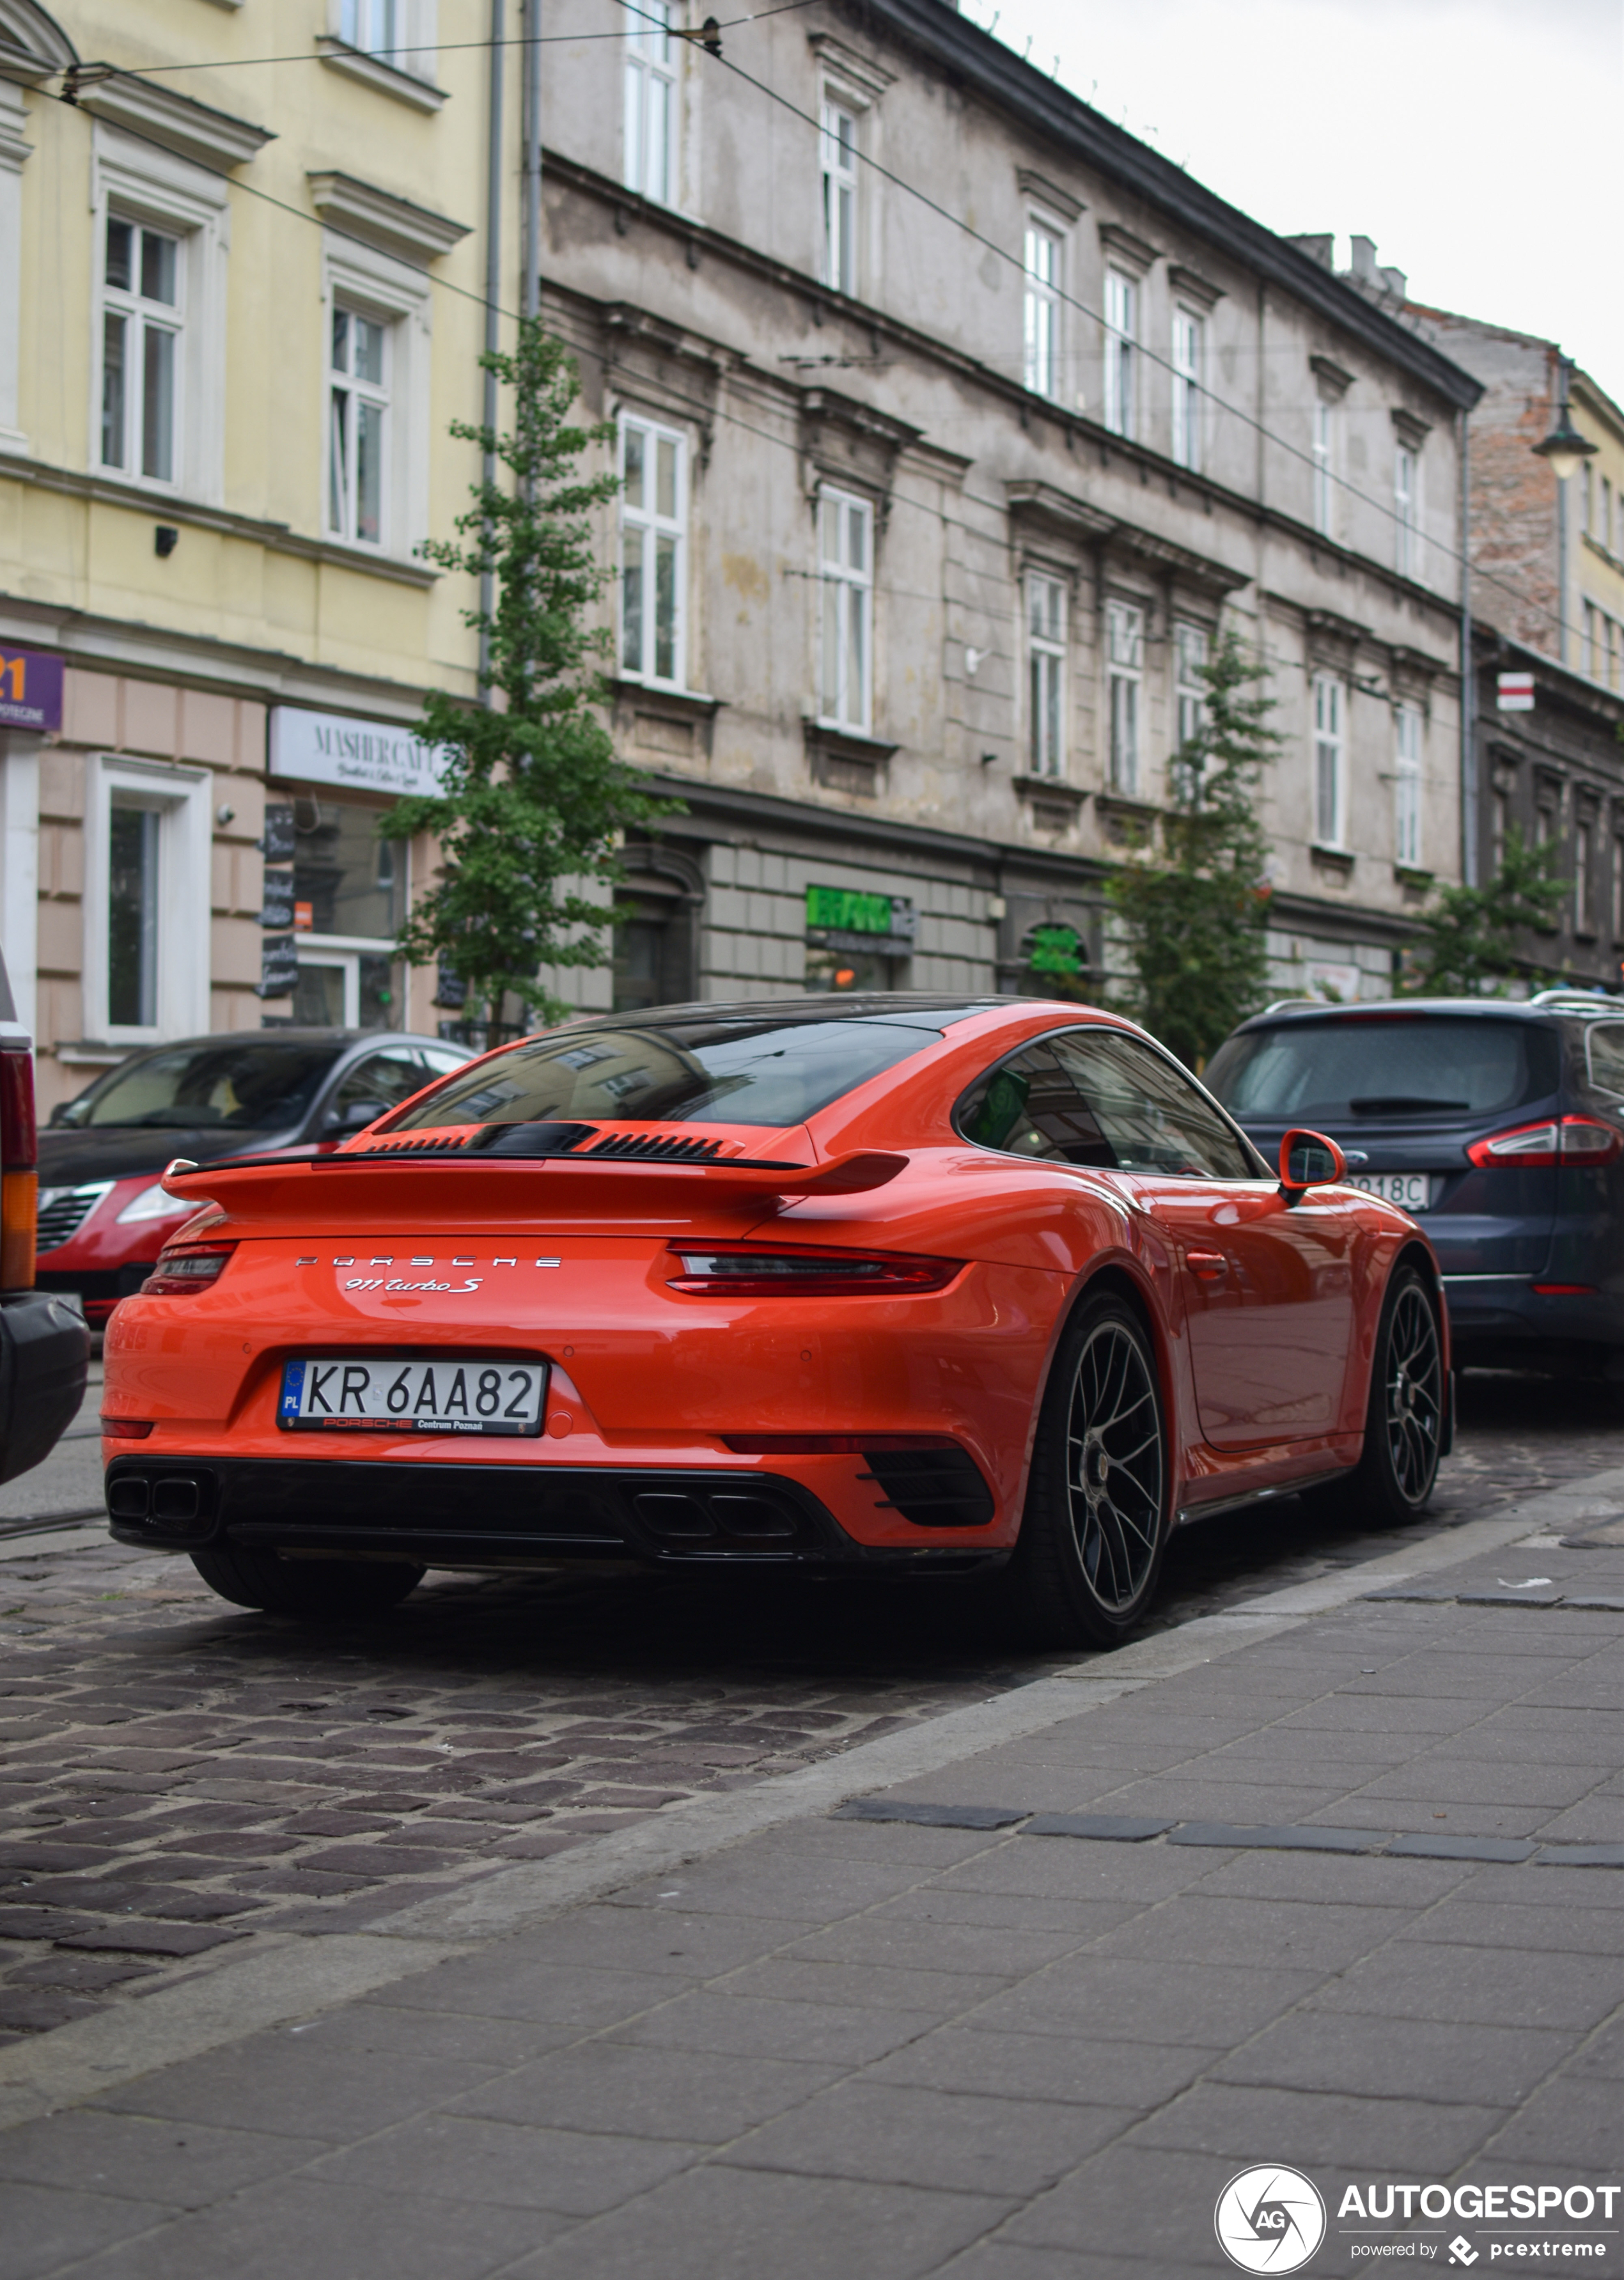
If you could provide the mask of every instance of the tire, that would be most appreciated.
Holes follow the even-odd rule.
[[[1362,1455],[1358,1464],[1340,1480],[1312,1493],[1318,1510],[1376,1529],[1405,1524],[1419,1517],[1432,1497],[1440,1460],[1446,1394],[1442,1362],[1442,1338],[1437,1301],[1422,1275],[1412,1267],[1401,1266],[1389,1284],[1379,1319]]]
[[[237,1606],[311,1619],[358,1617],[382,1614],[397,1604],[414,1589],[425,1572],[421,1567],[403,1561],[328,1560],[284,1560],[272,1551],[221,1543],[189,1555],[199,1575],[218,1595]]]
[[[1154,1354],[1143,1323],[1124,1300],[1109,1292],[1085,1301],[1069,1324],[1056,1358],[1038,1426],[1025,1511],[1005,1584],[1023,1630],[1035,1645],[1116,1645],[1133,1629],[1154,1598],[1168,1530],[1169,1465],[1167,1435]]]

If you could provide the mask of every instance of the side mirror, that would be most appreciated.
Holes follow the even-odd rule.
[[[1345,1176],[1346,1162],[1343,1152],[1335,1141],[1309,1128],[1295,1128],[1283,1135],[1279,1157],[1279,1188],[1288,1205],[1295,1204],[1311,1187],[1340,1182]]]
[[[387,1105],[380,1101],[363,1100],[351,1103],[342,1113],[331,1112],[327,1120],[327,1129],[340,1134],[351,1134],[362,1130],[385,1113]]]

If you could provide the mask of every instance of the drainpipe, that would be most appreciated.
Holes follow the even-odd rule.
[[[1479,883],[1479,784],[1475,750],[1476,682],[1473,652],[1469,415],[1464,409],[1459,415],[1461,602],[1460,734],[1461,861],[1463,884],[1473,888]]]
[[[542,253],[542,62],[540,50],[543,0],[522,0],[522,28],[525,40],[522,117],[523,230],[521,311],[526,318],[535,319],[540,313]]]
[[[500,347],[499,309],[501,285],[501,221],[502,216],[504,0],[491,0],[489,68],[488,98],[488,181],[486,240],[484,347],[488,355]],[[485,371],[481,421],[493,431],[497,420],[498,392],[495,373]],[[494,577],[489,570],[481,573],[480,611],[489,620],[495,604]],[[487,449],[481,458],[481,480],[488,485],[496,481],[497,464],[494,451]],[[481,630],[480,666],[482,676],[489,667],[489,633]],[[493,694],[488,686],[483,689],[483,701],[489,705]]]

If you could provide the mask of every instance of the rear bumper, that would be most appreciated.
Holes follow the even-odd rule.
[[[1442,1277],[1450,1311],[1452,1343],[1458,1360],[1472,1360],[1474,1349],[1491,1342],[1565,1343],[1624,1347],[1624,1298],[1605,1291],[1566,1294],[1541,1293],[1529,1275],[1445,1275]]]
[[[90,1339],[83,1319],[62,1299],[36,1290],[0,1300],[0,1482],[10,1482],[45,1459],[80,1407],[85,1391]]]
[[[223,1539],[298,1553],[397,1558],[432,1567],[516,1567],[572,1559],[638,1560],[655,1565],[797,1565],[954,1569],[1000,1564],[1008,1552],[974,1546],[867,1547],[856,1543],[810,1488],[781,1473],[675,1467],[472,1465],[124,1455],[112,1460],[105,1478],[112,1531],[119,1542],[182,1552]]]

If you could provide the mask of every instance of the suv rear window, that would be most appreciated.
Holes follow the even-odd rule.
[[[1554,1028],[1526,1021],[1382,1013],[1293,1022],[1244,1032],[1225,1042],[1206,1073],[1205,1083],[1239,1121],[1335,1121],[1340,1118],[1478,1117],[1516,1108],[1555,1092],[1559,1082],[1559,1044]]]
[[[843,1095],[936,1041],[940,1021],[864,1018],[788,1021],[777,1018],[691,1019],[647,1026],[573,1026],[516,1046],[442,1086],[404,1117],[384,1127],[392,1131],[433,1126],[583,1119],[633,1122],[697,1121],[776,1128],[796,1125]]]

